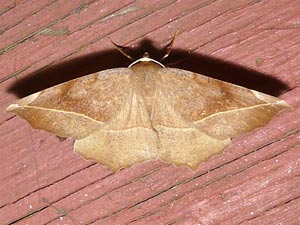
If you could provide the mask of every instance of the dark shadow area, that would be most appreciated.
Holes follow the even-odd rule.
[[[170,56],[162,61],[163,64],[170,67],[174,67],[187,70],[221,80],[242,86],[275,96],[278,96],[282,91],[289,89],[285,84],[265,74],[252,70],[214,58],[200,54],[190,53],[187,51],[176,49],[172,49]],[[89,74],[107,69],[122,67],[126,67],[132,62],[119,52],[112,44],[112,50],[92,54],[65,62],[49,66],[35,73],[31,74],[17,81],[10,87],[8,91],[14,93],[20,98],[52,86]],[[139,46],[133,49],[126,48],[122,49],[134,59],[137,59],[143,56],[144,52],[148,52],[150,57],[159,61],[166,53],[166,49],[156,49],[152,41],[146,39],[141,42]]]
[[[285,84],[279,80],[268,75],[264,73],[259,72],[249,68],[243,67],[239,65],[227,62],[220,59],[214,58],[206,55],[191,53],[186,53],[188,52],[174,50],[166,60],[163,64],[169,67],[173,67],[190,71],[207,76],[213,78],[224,81],[241,86],[251,89],[274,96],[278,96],[282,93],[290,88]]]

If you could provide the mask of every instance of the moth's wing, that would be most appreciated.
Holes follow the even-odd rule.
[[[152,118],[160,137],[161,147],[159,158],[165,161],[173,162],[178,165],[186,165],[194,169],[196,169],[200,162],[205,161],[211,156],[220,153],[230,142],[230,138],[234,137],[264,125],[271,120],[271,118],[279,112],[289,107],[287,103],[277,98],[235,85],[190,72],[178,69],[164,68],[159,71],[158,77],[159,82],[157,82],[158,90],[157,99],[153,107]]]
[[[15,113],[29,122],[35,128],[46,130],[63,137],[70,137],[76,139],[74,146],[74,150],[86,158],[94,160],[109,167],[115,171],[124,167],[129,167],[134,164],[143,161],[157,158],[157,137],[151,126],[148,115],[141,96],[137,94],[132,81],[133,71],[127,68],[121,68],[99,72],[52,87],[31,95],[20,100],[15,104],[10,105],[7,110]]]
[[[101,128],[109,121],[116,116],[130,96],[131,81],[130,79],[131,71],[126,68],[108,70],[92,74],[63,83],[38,92],[19,100],[16,104],[10,105],[7,110],[15,113],[29,122],[35,128],[46,130],[62,137],[71,137],[75,139],[80,139],[87,136],[92,133]]]
[[[239,86],[225,82],[194,73],[178,69],[165,68],[161,79],[164,81],[160,83],[165,85],[164,89],[167,90],[169,96],[175,96],[169,100],[175,110],[187,121],[191,121],[193,125],[210,136],[220,139],[235,137],[244,133],[265,125],[278,113],[291,107],[286,102],[275,97],[252,90]]]
[[[128,168],[137,163],[141,163],[148,160],[154,160],[158,158],[157,137],[154,131],[150,128],[138,127],[122,130],[113,130],[101,129],[93,133],[82,139],[75,141],[74,148],[75,151],[83,156],[87,159],[95,160],[99,163],[107,166],[113,171],[117,171],[122,168]]]

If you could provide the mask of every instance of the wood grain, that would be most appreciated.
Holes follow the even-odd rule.
[[[122,1],[62,1],[10,1],[6,0],[1,5],[0,106],[0,216],[2,224],[154,224],[275,224],[298,224],[299,193],[300,87],[300,28],[299,1],[278,0],[274,1],[255,1],[251,0],[233,1],[226,0],[206,1]],[[59,139],[44,132],[31,129],[26,123],[4,111],[7,106],[19,98],[70,79],[103,69],[129,65],[125,58],[117,53],[107,37],[122,45],[141,47],[142,42],[145,47],[154,46],[154,52],[174,35],[178,31],[172,53],[166,62],[176,67],[207,75],[280,97],[294,107],[293,111],[282,114],[265,127],[233,140],[233,144],[221,154],[200,165],[194,172],[182,167],[177,167],[157,161],[144,163],[113,174],[103,167],[82,159],[72,152],[72,141]],[[148,46],[146,40],[154,41]],[[136,49],[142,53],[142,48]]]

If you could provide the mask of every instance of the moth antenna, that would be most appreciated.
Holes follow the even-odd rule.
[[[109,37],[107,37],[116,48],[120,53],[132,61],[134,61],[132,57],[129,55],[123,50],[125,47],[117,44],[113,42],[111,38]]]
[[[170,42],[166,45],[166,50],[167,48],[166,54],[160,59],[162,60],[168,57],[172,49],[174,41],[179,31],[178,29],[173,36]]]

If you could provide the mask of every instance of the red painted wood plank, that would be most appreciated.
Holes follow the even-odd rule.
[[[23,3],[18,11],[23,11],[20,16],[24,16],[23,20],[18,23],[15,23],[9,19],[13,16],[11,15],[4,15],[7,19],[6,23],[10,29],[6,30],[3,35],[0,47],[3,51],[8,51],[13,48],[14,48],[17,43],[20,43],[27,39],[31,37],[42,28],[45,28],[68,15],[73,14],[78,9],[92,1],[66,1],[62,0],[58,1],[51,1],[47,1],[41,2],[35,6],[38,9],[32,8],[33,2],[28,1]],[[20,7],[16,7],[16,11],[17,9]],[[9,26],[14,25],[11,27]]]
[[[251,224],[260,224],[264,223],[273,224],[299,224],[300,222],[299,211],[300,199],[298,198],[296,199],[291,201],[277,207],[273,208],[270,210],[257,217],[243,223],[242,224],[242,225]]]
[[[12,9],[16,6],[16,2],[12,0],[8,0],[4,2],[3,1],[0,7],[0,15],[3,15]]]
[[[10,1],[4,1],[7,5],[7,9],[1,16],[0,26],[1,28],[1,35],[5,35],[5,31],[6,31],[20,23],[28,17],[33,15],[37,13],[44,8],[45,8],[57,0],[50,1],[48,0],[44,0],[42,1],[38,1],[34,3],[33,5],[31,1],[12,1],[11,3],[7,3]]]
[[[30,8],[31,1],[16,2],[15,8],[5,12],[6,18],[1,21],[9,29],[0,37],[11,43],[33,34],[31,39],[27,39],[1,54],[0,78],[14,77],[0,83],[0,141],[0,215],[2,223],[26,224],[59,224],[64,223],[75,224],[93,222],[97,224],[122,224],[131,222],[137,224],[169,223],[178,224],[239,224],[271,224],[275,221],[287,224],[298,224],[297,211],[299,204],[299,131],[300,127],[299,48],[299,17],[297,1],[278,0],[271,3],[267,1],[170,1],[153,2],[141,1],[127,1],[120,4],[103,1],[94,1],[68,15],[69,10],[78,8],[79,2],[68,2],[65,10],[62,5],[63,1],[56,1],[58,8],[41,7],[43,3],[52,5],[52,1],[44,1]],[[72,152],[72,140],[62,141],[48,133],[31,129],[25,122],[4,112],[4,108],[17,97],[18,89],[10,90],[17,82],[29,87],[18,86],[28,92],[36,88],[21,78],[35,78],[35,73],[44,74],[42,86],[52,85],[50,77],[58,77],[73,73],[78,77],[91,69],[92,64],[74,66],[79,57],[88,57],[94,52],[112,49],[112,44],[104,37],[109,36],[119,44],[136,45],[146,37],[164,45],[173,35],[179,29],[174,48],[191,51],[175,61],[176,66],[198,72],[206,68],[225,77],[228,73],[235,73],[235,80],[247,86],[270,91],[277,89],[272,84],[250,76],[256,74],[233,65],[231,70],[217,61],[211,66],[212,61],[205,59],[205,54],[256,70],[259,76],[266,75],[277,79],[289,85],[275,93],[287,92],[280,96],[294,107],[293,111],[283,113],[265,127],[233,140],[233,144],[221,154],[200,165],[196,172],[159,162],[147,162],[113,174],[104,167],[84,160]],[[101,69],[121,65],[122,56],[104,61],[104,55],[96,61]],[[70,69],[41,70],[58,62],[68,66],[68,60],[75,61]],[[33,25],[29,30],[20,26],[31,20]],[[43,29],[41,33],[33,33]]]

